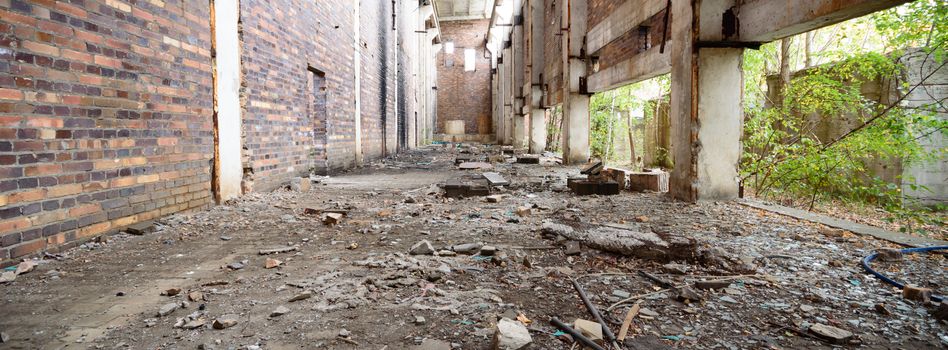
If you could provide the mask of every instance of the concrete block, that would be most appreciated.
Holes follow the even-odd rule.
[[[642,191],[664,192],[668,192],[669,182],[669,175],[666,171],[660,171],[644,172],[633,172],[629,174],[629,189],[633,191],[644,192]]]

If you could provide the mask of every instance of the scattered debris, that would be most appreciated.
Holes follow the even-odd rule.
[[[181,289],[179,288],[169,288],[161,293],[161,295],[172,297],[178,295],[181,291]]]
[[[539,164],[540,162],[540,157],[539,155],[529,154],[524,154],[517,156],[516,161],[517,163],[522,164]]]
[[[933,291],[932,289],[909,284],[910,285],[905,285],[902,291],[903,298],[924,303],[929,302],[931,298]]]
[[[853,333],[839,328],[823,324],[818,323],[810,326],[810,331],[817,336],[838,345],[846,344],[853,337]]]
[[[408,252],[412,255],[432,255],[435,251],[431,243],[427,240],[421,240],[412,246]]]
[[[295,251],[299,249],[299,247],[297,246],[288,246],[284,247],[281,247],[265,249],[259,251],[258,254],[261,255],[268,255],[284,253]]]
[[[307,177],[299,177],[290,179],[289,187],[292,191],[301,192],[306,192],[310,191],[311,187],[311,180]]]
[[[492,167],[491,163],[481,162],[463,162],[458,165],[458,168],[462,170],[478,170],[476,169],[484,170],[491,169]]]
[[[315,293],[311,290],[307,290],[293,297],[288,300],[290,302],[294,302],[303,300],[308,299],[314,296]]]
[[[188,293],[188,300],[189,300],[193,302],[198,302],[205,301],[205,297],[203,292],[197,291],[193,291]]]
[[[169,303],[164,305],[157,311],[157,316],[161,317],[166,316],[172,313],[179,308],[180,304],[178,303]]]
[[[494,172],[486,172],[482,175],[488,182],[492,187],[505,186],[509,185],[511,183],[498,173]]]
[[[291,311],[290,309],[284,306],[279,306],[271,312],[269,316],[270,317],[278,317],[287,314]]]
[[[239,319],[238,315],[230,314],[226,314],[228,315],[223,315],[215,319],[212,325],[214,329],[222,330],[233,326],[237,324]]]
[[[876,250],[877,257],[876,255],[876,260],[884,262],[897,262],[902,260],[903,256],[902,252],[900,250],[891,248],[884,248]]]
[[[493,350],[516,350],[523,349],[532,342],[532,338],[527,328],[520,322],[506,318],[502,318],[497,324],[495,334],[493,340]]]
[[[126,227],[125,232],[132,235],[143,235],[155,232],[156,227],[153,221],[147,221],[145,222],[140,222]]]
[[[325,225],[332,226],[336,225],[340,223],[344,215],[339,213],[325,213],[323,216],[322,221]]]
[[[279,260],[271,258],[267,258],[265,261],[265,265],[263,266],[267,269],[270,269],[275,268],[281,265],[283,262]]]
[[[625,341],[627,335],[632,323],[633,319],[638,315],[640,308],[640,304],[636,303],[629,310],[626,315],[620,328],[619,334],[617,336],[617,341]]]
[[[668,192],[669,186],[669,173],[661,170],[653,170],[646,172],[630,172],[628,176],[629,182],[629,190],[640,192],[649,191],[663,193]]]

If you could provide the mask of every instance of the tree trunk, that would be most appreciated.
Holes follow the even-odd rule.
[[[629,169],[634,171],[638,170],[638,166],[635,147],[634,143],[632,117],[632,109],[630,108],[628,112],[628,117],[626,118],[627,122],[628,133],[628,137],[630,149],[631,169]]]
[[[805,54],[805,68],[813,66],[813,55],[812,46],[815,35],[815,31],[810,31],[805,34],[804,48]]]
[[[779,76],[779,81],[776,87],[776,101],[772,102],[777,106],[781,106],[783,103],[783,97],[785,88],[789,84],[791,72],[790,71],[790,55],[791,37],[781,39],[780,61]]]

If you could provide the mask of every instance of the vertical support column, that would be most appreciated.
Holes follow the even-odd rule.
[[[214,101],[215,143],[213,184],[216,200],[220,202],[235,198],[241,194],[241,182],[243,174],[243,167],[241,163],[242,142],[241,127],[241,109],[239,93],[241,77],[240,54],[240,44],[238,35],[239,5],[237,1],[211,1],[212,50],[213,56]]]
[[[589,156],[590,120],[589,103],[590,99],[589,95],[584,94],[580,86],[586,75],[586,64],[583,50],[587,24],[587,0],[567,0],[563,7],[564,11],[563,15],[564,27],[562,38],[563,42],[563,68],[564,82],[563,105],[564,120],[562,133],[563,139],[562,143],[564,164],[580,164],[588,161]]]
[[[523,111],[524,99],[523,87],[524,81],[524,68],[525,70],[523,49],[524,27],[519,21],[514,24],[511,37],[512,43],[511,48],[513,65],[512,66],[513,74],[512,78],[513,107],[513,115],[512,119],[513,125],[512,145],[516,148],[523,148],[526,144],[526,119]]]
[[[734,4],[732,0],[707,0],[699,2],[673,1],[672,16],[672,51],[671,118],[673,126],[672,131],[675,165],[671,175],[671,195],[677,199],[693,202],[704,200],[728,200],[738,197],[738,166],[741,150],[740,140],[743,120],[742,98],[743,90],[742,56],[743,48],[701,48],[696,45],[699,41],[716,41],[723,40],[720,28],[723,13]]]
[[[360,34],[361,0],[354,0],[354,34],[353,49],[354,54],[353,58],[354,74],[354,96],[355,116],[354,120],[355,146],[354,150],[355,154],[355,162],[357,167],[363,165],[362,139],[361,116],[361,55]]]
[[[542,108],[536,108],[540,105],[542,97],[542,89],[538,86],[533,86],[531,96],[531,113],[529,129],[529,152],[536,154],[542,153],[546,147],[546,139],[547,135],[546,124],[546,118],[547,110]]]
[[[514,106],[515,102],[514,95],[514,78],[513,74],[515,65],[511,47],[508,47],[503,50],[504,54],[503,55],[505,63],[505,79],[504,83],[505,93],[505,103],[504,107],[505,113],[505,136],[504,134],[505,144],[513,145],[514,125]]]
[[[529,141],[529,153],[541,154],[546,148],[546,110],[542,108],[542,83],[541,79],[544,63],[544,8],[542,0],[530,0],[528,10],[524,15],[528,20],[530,43],[528,50],[529,54],[529,75],[530,87],[529,104],[530,110]]]
[[[497,79],[497,110],[498,114],[497,119],[497,131],[496,136],[498,143],[502,145],[507,143],[506,134],[507,136],[506,111],[506,105],[508,102],[506,85],[507,59],[509,58],[501,56],[501,57],[497,66],[497,71],[496,75]]]

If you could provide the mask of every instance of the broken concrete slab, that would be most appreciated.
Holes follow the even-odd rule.
[[[422,341],[422,343],[412,348],[414,350],[452,350],[452,344],[444,341],[427,338]]]
[[[540,162],[540,157],[539,155],[531,154],[523,154],[516,157],[516,163],[523,164],[539,164]]]
[[[178,303],[168,303],[159,308],[158,313],[157,311],[157,316],[161,317],[169,315],[179,308],[180,304]]]
[[[125,232],[132,235],[143,235],[155,232],[156,227],[153,221],[147,221],[143,222],[140,222],[129,226],[125,228]]]
[[[561,236],[569,239],[583,242],[587,246],[591,248],[639,258],[661,261],[686,260],[693,261],[696,257],[697,243],[693,238],[671,233],[665,233],[643,232],[606,226],[586,225],[577,223],[578,228],[569,225],[548,221],[544,221],[541,231],[546,235]]]
[[[500,186],[506,186],[511,183],[498,173],[494,172],[486,172],[481,175],[487,180],[490,185],[495,187]]]
[[[431,243],[427,240],[421,240],[413,245],[408,252],[412,255],[430,255],[434,254],[435,250]]]
[[[817,323],[812,325],[809,330],[815,335],[832,343],[840,345],[845,344],[853,337],[853,333],[846,330],[831,326]]]
[[[223,315],[214,320],[212,325],[214,329],[222,330],[223,329],[229,328],[235,325],[239,322],[239,316],[232,314],[226,314],[228,315]]]
[[[274,254],[285,253],[298,250],[299,246],[285,246],[287,247],[282,247],[270,248],[257,251],[259,255],[269,255]]]
[[[508,318],[502,318],[497,324],[494,336],[492,350],[515,350],[524,349],[533,341],[528,329],[523,324],[518,321],[512,320]]]
[[[288,308],[284,306],[279,306],[271,312],[269,316],[270,317],[278,317],[286,314],[292,311]]]
[[[341,221],[344,215],[343,214],[335,213],[326,213],[323,215],[322,222],[326,225],[333,226],[339,224]]]
[[[459,170],[474,170],[478,169],[483,170],[491,169],[494,167],[490,163],[484,162],[465,162],[458,165]]]
[[[604,341],[602,326],[596,322],[583,319],[576,319],[574,322],[574,328],[578,330],[582,335],[597,343],[602,344]]]

